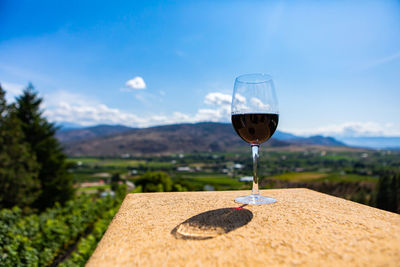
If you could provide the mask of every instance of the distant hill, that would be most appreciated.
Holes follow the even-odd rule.
[[[400,137],[341,137],[340,140],[341,141],[348,145],[356,147],[370,148],[379,149],[400,149]]]
[[[205,152],[211,152],[234,151],[240,149],[245,149],[248,145],[242,140],[238,136],[234,131],[231,124],[204,122],[205,123],[187,124],[180,124],[160,126],[139,129],[118,125],[114,126],[106,125],[102,125],[80,129],[74,129],[62,130],[57,133],[57,136],[65,148],[65,152],[71,156],[120,156],[124,154],[136,155],[178,153]],[[332,138],[319,136],[318,137],[302,138],[290,134],[277,131],[272,139],[262,146],[272,146],[274,147],[296,145],[314,145],[343,146],[344,144],[339,142]]]
[[[301,138],[297,136],[289,133],[278,131],[276,131],[273,136],[275,138],[279,140],[285,141],[286,140],[291,140],[299,138]]]
[[[82,129],[87,127],[74,123],[68,122],[58,122],[54,124],[57,126],[55,127],[59,127],[61,131],[65,130],[76,129]]]
[[[134,129],[129,127],[121,125],[98,125],[93,127],[81,128],[74,128],[76,129],[66,128],[67,129],[62,128],[58,131],[56,135],[59,140],[63,143],[68,143],[74,141],[86,140],[91,138],[95,138],[102,137],[115,134],[118,134]]]
[[[306,138],[298,138],[300,137],[290,139],[286,139],[286,141],[292,143],[302,145],[313,145],[332,146],[346,146],[344,143],[337,140],[331,137],[325,137],[318,135],[314,136],[313,136]]]

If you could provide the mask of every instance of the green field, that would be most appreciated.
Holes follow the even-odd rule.
[[[189,185],[189,189],[198,191],[203,190],[205,185],[213,186],[215,190],[224,190],[243,189],[247,189],[248,187],[245,182],[241,182],[234,178],[224,175],[213,174],[215,175],[185,175],[181,177],[173,179],[175,182],[183,184],[185,186]]]
[[[243,182],[241,182],[236,179],[223,175],[211,175],[207,176],[194,176],[184,177],[185,179],[189,179],[193,181],[200,182],[206,184],[215,185],[234,186],[239,186],[243,185]]]
[[[169,161],[157,161],[141,159],[132,159],[110,158],[78,157],[80,158],[67,158],[68,163],[74,165],[73,171],[74,181],[77,182],[105,180],[109,179],[112,175],[117,173],[126,176],[130,176],[130,170],[134,169],[139,170],[141,174],[147,171],[151,171],[158,170],[167,171],[171,170],[176,167]],[[108,177],[101,175],[103,174],[108,174]]]
[[[377,182],[378,180],[377,178],[370,176],[361,175],[355,174],[349,174],[331,173],[309,172],[290,172],[281,175],[275,176],[272,178],[279,180],[298,182],[320,181],[341,182],[360,182],[364,181],[373,182]]]
[[[77,164],[79,164],[79,162],[83,165],[94,167],[94,166],[105,167],[137,167],[141,165],[142,164],[146,164],[146,161],[142,160],[134,160],[126,159],[112,158],[108,159],[94,158],[90,158],[84,157],[86,158],[69,158],[68,161]]]
[[[117,168],[137,168],[141,166],[145,166],[151,168],[168,168],[172,166],[172,164],[168,162],[149,161],[143,160],[122,159],[116,158],[105,159],[97,158],[68,158],[68,162],[76,164],[80,164],[84,166],[92,167]]]

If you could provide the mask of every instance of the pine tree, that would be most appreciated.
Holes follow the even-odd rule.
[[[392,192],[390,187],[391,185],[391,176],[390,174],[386,172],[379,177],[378,187],[377,200],[377,208],[378,208],[391,211],[390,210],[390,206],[391,192]]]
[[[31,153],[29,145],[24,141],[25,137],[21,128],[21,123],[16,114],[16,110],[14,105],[7,105],[5,98],[5,93],[0,84],[0,208],[9,208],[16,205],[21,207],[28,206],[36,200],[40,192],[40,183],[38,179],[38,165],[33,154]]]
[[[396,171],[393,178],[393,183],[394,199],[393,198],[394,204],[393,203],[394,208],[394,212],[400,213],[400,172],[398,171]]]
[[[42,100],[35,91],[33,86],[30,83],[21,96],[17,98],[17,114],[22,123],[22,129],[25,135],[26,142],[29,144],[33,152],[36,156],[37,161],[40,165],[39,173],[38,177],[41,183],[42,191],[39,197],[35,203],[37,207],[43,209],[52,205],[56,202],[62,203],[72,198],[74,194],[73,184],[73,180],[72,176],[68,174],[66,166],[66,157],[59,142],[55,137],[57,129],[54,124],[48,122],[44,116],[40,108]]]
[[[391,178],[390,192],[389,205],[388,210],[393,212],[397,212],[397,178],[395,173],[392,173]]]
[[[390,171],[386,171],[379,179],[378,187],[377,202],[377,207],[389,211],[396,212],[400,212],[400,175],[399,171],[392,170]]]

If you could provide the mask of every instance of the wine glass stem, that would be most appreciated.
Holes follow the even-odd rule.
[[[259,145],[251,145],[253,162],[253,180],[252,195],[258,195],[259,193],[259,184],[258,186],[259,180],[257,175],[257,171],[259,152]]]

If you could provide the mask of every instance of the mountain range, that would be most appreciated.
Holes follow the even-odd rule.
[[[338,140],[350,146],[357,147],[369,148],[378,149],[400,149],[400,137],[339,137]]]
[[[237,135],[230,124],[222,123],[202,122],[204,123],[164,125],[146,128],[132,128],[120,125],[100,125],[91,127],[74,129],[60,129],[57,133],[57,137],[64,147],[66,153],[70,156],[110,156],[160,154],[175,153],[208,152],[213,152],[234,151],[240,149],[246,149],[248,145],[242,140]],[[271,139],[263,145],[275,147],[297,145],[345,146],[345,144],[331,137],[315,136],[306,138],[283,132],[277,131]]]

